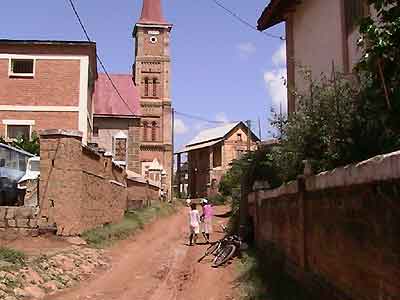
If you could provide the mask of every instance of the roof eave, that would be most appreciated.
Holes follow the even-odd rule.
[[[272,27],[284,21],[285,19],[285,15],[284,17],[285,12],[293,3],[294,1],[295,3],[298,1],[284,0],[272,0],[264,10],[257,23],[257,30],[262,31]]]
[[[108,114],[104,114],[94,113],[94,117],[97,118],[110,118],[127,119],[140,119],[140,116],[138,115],[124,115]]]

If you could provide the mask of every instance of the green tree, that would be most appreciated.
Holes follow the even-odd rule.
[[[5,141],[4,137],[0,137],[0,143],[7,144],[16,148],[26,151],[35,155],[40,155],[40,143],[39,138],[36,133],[37,132],[33,132],[30,140],[23,137],[18,137],[17,139],[10,142]]]
[[[363,18],[360,24],[360,32],[361,36],[358,43],[364,53],[356,68],[361,80],[362,87],[360,101],[357,109],[356,126],[360,133],[357,141],[361,152],[368,155],[396,150],[400,147],[400,67],[398,63],[400,59],[400,8],[399,1],[391,0],[369,0],[377,14]]]

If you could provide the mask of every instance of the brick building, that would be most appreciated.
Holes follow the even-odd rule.
[[[94,141],[101,147],[113,153],[115,160],[123,164],[127,162],[128,169],[149,178],[150,169],[156,160],[163,169],[165,186],[164,191],[171,191],[172,156],[172,110],[170,94],[170,67],[169,38],[172,25],[165,21],[162,12],[160,0],[144,0],[141,16],[134,28],[133,35],[135,42],[135,62],[133,66],[133,74],[127,74],[111,75],[114,82],[128,103],[124,104],[115,92],[105,75],[100,74],[99,79],[96,84],[94,130]]]
[[[83,142],[86,143],[91,137],[93,125],[93,101],[94,84],[97,77],[96,54],[96,47],[95,43],[86,42],[18,40],[0,40],[0,136],[11,139],[21,136],[30,137],[34,131],[53,128],[59,128],[83,131]]]
[[[33,131],[48,129],[61,129],[78,130],[83,132],[83,144],[90,142],[113,154],[114,160],[128,169],[145,177],[149,175],[149,169],[155,160],[162,168],[164,191],[170,194],[172,181],[172,110],[170,94],[170,67],[169,38],[172,25],[165,21],[161,7],[161,0],[143,0],[142,14],[133,31],[135,42],[135,61],[132,74],[111,74],[109,79],[107,74],[97,74],[96,57],[96,44],[89,42],[0,40],[0,135],[10,139],[20,136],[31,137]]]
[[[281,22],[285,22],[287,61],[288,113],[295,111],[296,104],[293,91],[308,89],[309,84],[308,80],[304,80],[304,75],[299,71],[299,67],[305,67],[311,71],[314,79],[319,79],[321,72],[329,76],[332,72],[332,61],[335,66],[335,70],[344,73],[351,73],[354,65],[362,55],[357,45],[357,40],[359,36],[358,27],[358,20],[363,16],[369,13],[371,9],[366,0],[311,0],[307,1],[285,0],[272,0],[267,6],[258,21],[258,29],[262,31],[272,27]]]
[[[172,108],[170,92],[170,76],[171,70],[170,47],[170,33],[173,26],[165,20],[162,13],[161,0],[144,0],[142,12],[140,19],[134,28],[133,35],[135,39],[135,63],[133,67],[133,76],[135,84],[139,91],[141,112],[142,112],[140,132],[141,141],[139,158],[140,156],[141,173],[145,175],[155,158],[161,164],[165,172],[167,186],[166,190],[171,194],[172,189],[173,159],[172,130]]]
[[[254,150],[259,139],[254,133],[250,131],[250,136],[248,128],[242,121],[238,123],[230,123],[222,126],[201,131],[194,139],[187,144],[182,152],[188,152],[188,192],[190,197],[194,198],[215,195],[218,191],[218,186],[222,177],[230,167],[231,162],[247,152],[248,147],[250,144],[250,150]]]

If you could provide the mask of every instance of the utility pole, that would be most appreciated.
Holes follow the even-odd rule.
[[[262,136],[261,123],[260,117],[258,117],[258,123],[259,135],[259,139],[262,140]]]
[[[244,240],[247,236],[248,208],[248,196],[250,187],[249,186],[249,181],[250,171],[247,167],[246,173],[242,174],[241,183],[241,199],[239,207],[239,234]],[[246,120],[247,130],[247,150],[250,154],[251,146],[251,120]]]

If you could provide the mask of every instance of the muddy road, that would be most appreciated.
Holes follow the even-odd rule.
[[[101,300],[236,300],[235,277],[235,265],[231,264],[217,269],[210,268],[210,260],[206,259],[197,264],[197,260],[208,246],[204,245],[187,246],[188,227],[187,222],[187,208],[183,208],[178,214],[158,221],[151,225],[131,239],[121,242],[110,250],[112,265],[110,269],[94,275],[92,279],[82,283],[74,288],[46,298],[48,300],[82,300],[86,299]],[[216,217],[214,223],[214,230],[213,239],[220,238],[222,234],[219,229],[219,224],[226,223],[227,219]],[[227,212],[225,207],[216,207],[217,214]],[[199,238],[198,242],[202,243],[203,239]]]

